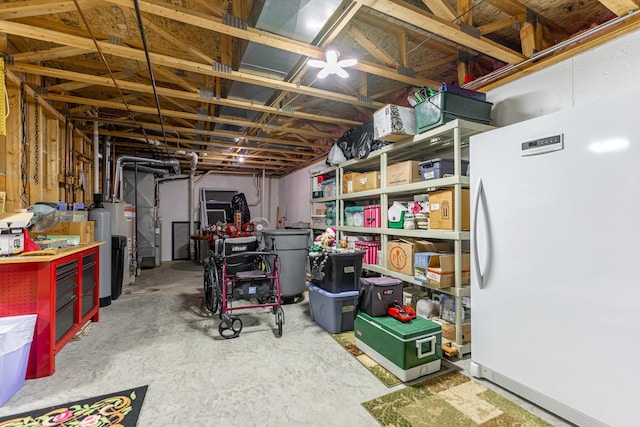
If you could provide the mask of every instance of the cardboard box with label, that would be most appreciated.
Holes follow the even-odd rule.
[[[378,171],[367,172],[359,173],[354,182],[354,192],[366,191],[375,189],[380,188],[381,178],[381,173]]]
[[[430,258],[434,255],[439,254],[436,252],[416,252],[414,255],[414,278],[418,281],[424,283],[428,283],[427,275]]]
[[[80,237],[80,243],[90,243],[94,241],[94,233],[95,221],[84,221],[82,222],[60,222],[50,229],[40,233],[30,233],[31,237],[35,239],[36,236],[44,234],[45,235],[71,235]]]
[[[428,285],[439,288],[447,288],[455,286],[455,254],[435,254],[430,257],[428,266],[427,277],[427,281]],[[470,285],[470,253],[463,253],[461,256],[461,285]]]
[[[446,189],[429,193],[429,204],[430,208],[429,221],[429,228],[433,229],[454,230],[454,214],[455,210],[454,193],[454,189]],[[461,230],[470,230],[470,200],[469,189],[462,189],[461,200],[462,198],[461,211]]]
[[[360,174],[356,172],[343,172],[341,191],[342,189],[342,194],[350,194],[354,192],[354,184]]]
[[[446,242],[433,242],[424,240],[412,239],[404,239],[397,241],[389,241],[387,245],[387,269],[412,276],[414,275],[414,257],[416,252],[440,252],[449,250],[449,244]]]
[[[391,186],[422,181],[421,180],[420,170],[418,161],[407,161],[393,164],[387,167],[386,172],[386,186]]]
[[[374,125],[374,139],[393,142],[402,141],[416,134],[416,120],[413,108],[400,106],[389,104],[373,113]]]

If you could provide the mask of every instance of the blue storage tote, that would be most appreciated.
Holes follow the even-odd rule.
[[[359,297],[359,291],[349,291],[337,293],[331,293],[309,283],[307,283],[309,290],[309,302],[311,310],[311,318],[326,330],[331,333],[338,333],[353,330],[354,326],[355,310]]]
[[[446,174],[454,175],[454,159],[448,158],[437,158],[432,160],[424,161],[419,163],[420,173],[422,180],[438,179],[443,177]],[[465,160],[461,160],[461,175],[467,176],[469,161]]]

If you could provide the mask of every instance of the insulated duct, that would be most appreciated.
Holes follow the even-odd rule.
[[[285,1],[277,0],[255,0],[253,10],[258,11],[256,17],[250,17],[251,27],[305,43],[313,43],[317,36],[340,5],[343,0],[289,0]],[[249,41],[240,60],[239,71],[269,77],[283,81],[296,65],[302,56],[298,54]],[[242,82],[234,81],[229,89],[228,98],[245,100],[262,105],[266,104],[275,94],[274,89]],[[251,110],[222,106],[220,110],[220,115],[232,116],[252,121],[258,113]],[[246,128],[232,125],[217,125],[216,129],[238,131],[242,131]]]
[[[139,166],[150,165],[163,168],[171,168],[175,174],[180,174],[180,166],[177,159],[165,160],[167,161],[131,156],[122,156],[117,159],[112,201],[120,200],[122,196],[122,191],[123,181],[122,177],[123,173],[122,170],[125,164],[135,163]]]

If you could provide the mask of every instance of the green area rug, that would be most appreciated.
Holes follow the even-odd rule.
[[[362,404],[382,426],[395,427],[424,427],[479,426],[493,427],[504,426],[551,426],[546,422],[459,372],[450,372],[445,374],[385,395]]]
[[[347,331],[337,334],[328,334],[335,340],[353,356],[377,378],[388,387],[393,387],[403,383],[401,380],[357,348],[355,344],[355,340],[354,331]],[[440,370],[423,378],[432,378],[451,371],[460,370],[455,365],[443,359]]]
[[[108,426],[127,427],[135,427],[148,386],[130,389],[73,402],[58,405],[0,418],[0,427],[28,427],[51,426],[86,427],[104,427]]]

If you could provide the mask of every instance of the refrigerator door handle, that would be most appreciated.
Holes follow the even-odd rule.
[[[478,249],[477,229],[478,215],[479,207],[480,209],[481,193],[483,192],[483,188],[482,179],[478,179],[474,202],[473,225],[472,223],[473,245],[472,250],[476,272],[476,276],[478,279],[478,284],[480,289],[484,289],[484,278],[481,270]]]

